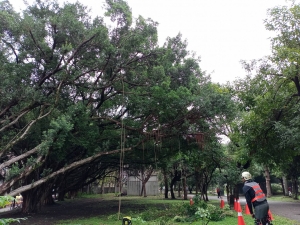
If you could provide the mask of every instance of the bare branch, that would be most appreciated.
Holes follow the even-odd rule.
[[[20,175],[14,178],[9,182],[7,182],[0,186],[0,193],[3,194],[9,190],[12,186],[18,182],[18,181],[27,176],[33,171],[37,168],[36,167],[32,165],[25,169],[24,170]],[[42,161],[43,156],[39,156],[35,161],[35,165],[40,164]]]
[[[14,120],[8,124],[4,126],[0,129],[0,132],[4,131],[5,129],[13,125],[18,122],[19,119],[24,115],[30,111],[30,109],[28,109],[24,111],[15,118],[15,120]],[[2,121],[1,123],[3,123]]]
[[[33,149],[22,154],[9,160],[4,162],[5,163],[0,164],[0,170],[4,169],[5,167],[9,166],[14,163],[31,155],[37,152],[39,149],[41,145],[40,143],[39,145],[34,148]]]

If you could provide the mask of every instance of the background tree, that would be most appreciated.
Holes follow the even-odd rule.
[[[265,22],[266,28],[276,34],[272,39],[272,55],[259,60],[254,60],[248,63],[243,62],[245,67],[253,76],[249,76],[242,80],[238,81],[234,84],[235,94],[237,101],[240,105],[241,112],[233,127],[234,131],[231,136],[235,143],[238,150],[243,157],[247,157],[264,166],[267,184],[268,196],[271,196],[271,189],[269,184],[270,170],[280,168],[284,175],[288,175],[284,171],[284,167],[296,157],[299,155],[297,144],[298,126],[295,120],[298,120],[297,113],[299,106],[299,70],[298,66],[299,62],[299,45],[298,36],[299,32],[297,24],[299,13],[299,5],[293,4],[289,7],[276,7],[268,11],[268,17]]]

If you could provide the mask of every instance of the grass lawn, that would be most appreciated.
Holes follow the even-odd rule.
[[[291,197],[282,195],[273,195],[272,197],[268,198],[268,201],[274,201],[289,202],[296,202],[300,200],[295,200]]]
[[[90,197],[95,198],[101,198],[105,203],[104,207],[114,209],[110,211],[105,210],[105,214],[99,213],[102,216],[97,217],[77,219],[75,220],[67,220],[61,221],[56,225],[118,225],[118,224],[122,225],[122,218],[126,216],[131,216],[133,225],[168,225],[185,224],[196,225],[206,224],[201,221],[193,222],[174,222],[174,217],[179,216],[184,217],[182,208],[189,207],[189,200],[175,200],[165,199],[161,196],[143,198],[145,197],[132,197],[128,196],[116,197],[111,194],[105,194],[103,195],[89,195],[81,196],[82,198],[86,198]],[[221,212],[225,214],[225,219],[218,221],[209,221],[208,225],[233,225],[238,224],[237,212],[228,209]],[[300,225],[299,222],[289,220],[285,218],[273,215],[274,218],[273,225]],[[254,224],[254,220],[248,215],[242,215],[246,225],[247,224]],[[208,203],[216,206],[215,207],[219,209],[219,200],[212,200]],[[119,209],[118,211],[120,205],[120,215],[119,213]]]

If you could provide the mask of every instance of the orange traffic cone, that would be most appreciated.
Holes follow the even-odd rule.
[[[190,200],[190,205],[193,205],[194,203],[192,197]]]
[[[268,215],[270,218],[272,222],[274,220],[272,214],[270,210],[268,211]]]
[[[221,196],[220,207],[221,208],[223,209],[225,204],[224,205],[224,201]]]
[[[234,198],[234,210],[237,211],[237,205],[236,198]]]
[[[246,225],[242,215],[242,212],[238,212],[238,225]]]
[[[250,215],[251,214],[248,206],[246,202],[245,211],[246,216],[247,215]]]
[[[238,199],[236,205],[237,203],[237,212],[242,212],[242,209],[239,201]]]

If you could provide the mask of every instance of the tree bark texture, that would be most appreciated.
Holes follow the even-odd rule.
[[[285,196],[288,196],[289,195],[288,186],[288,182],[285,176],[282,177],[283,188],[283,192]]]
[[[165,198],[168,199],[169,186],[168,182],[168,178],[167,173],[165,169],[163,169],[163,176],[165,189],[164,192]]]
[[[270,176],[270,172],[268,166],[265,166],[265,174],[266,184],[267,196],[268,198],[272,196],[272,193],[270,179],[271,181]]]

